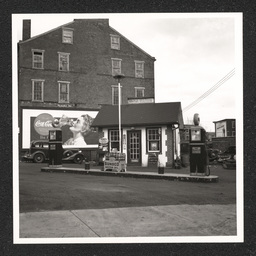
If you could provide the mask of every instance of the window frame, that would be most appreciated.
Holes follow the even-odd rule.
[[[70,82],[66,81],[58,81],[58,103],[69,103],[70,101]],[[65,101],[61,100],[61,93],[62,95],[61,90],[61,86],[62,84],[66,84],[67,86],[67,94],[66,92],[67,97],[67,101]]]
[[[32,82],[32,102],[44,102],[44,81],[46,80],[40,79],[33,79],[31,80]],[[40,82],[41,84],[41,98],[40,100],[36,99],[35,98],[35,82]]]
[[[109,146],[109,150],[111,153],[112,147],[112,143],[118,143],[117,150],[118,152],[119,150],[120,141],[119,134],[119,130],[117,129],[110,129],[108,130]],[[112,134],[110,133],[115,132],[116,134],[114,135],[118,137],[118,140],[112,140],[112,136],[111,136]],[[122,142],[122,137],[121,139],[121,144]],[[122,135],[122,130],[121,133]]]
[[[116,58],[111,58],[112,68],[112,74],[113,76],[118,74],[122,74],[121,73],[122,59]],[[117,71],[117,68],[114,67],[114,62],[117,61],[118,61],[120,68],[119,66],[118,70],[121,70],[119,72],[115,72],[116,69]]]
[[[118,50],[120,50],[120,37],[121,36],[117,35],[110,34],[110,41],[111,49]],[[118,39],[116,43],[112,41],[116,39],[117,39]]]
[[[162,149],[162,128],[160,127],[149,127],[147,128],[146,129],[146,147],[147,153],[160,153],[161,155]],[[149,140],[149,131],[151,130],[158,130],[159,139],[153,139]],[[157,150],[150,150],[150,142],[158,142],[159,149]]]
[[[145,97],[145,87],[135,87],[135,98],[143,98]],[[138,91],[142,90],[140,91],[142,91],[142,96],[140,97],[138,95]]]
[[[112,85],[111,87],[112,93],[111,91],[112,97],[112,105],[117,105],[119,104],[118,99],[119,101],[118,86],[119,85]],[[120,86],[120,93],[121,95],[120,104],[122,104],[122,86]],[[117,90],[117,103],[115,103],[115,90]]]
[[[32,68],[35,69],[44,69],[44,54],[45,50],[35,49],[30,50],[32,51]],[[38,52],[42,54],[41,59],[41,61],[36,61],[34,60],[35,54],[35,52]],[[37,63],[41,63],[41,67],[38,67],[34,65]]]
[[[73,42],[74,32],[73,34],[74,29],[70,28],[62,28],[62,43],[67,44],[73,44]],[[66,38],[70,38],[71,38],[70,42],[68,41],[63,40]],[[66,34],[65,36],[65,32],[66,32],[70,33],[70,37],[68,37]]]
[[[58,70],[64,72],[69,72],[69,63],[70,63],[69,59],[70,53],[60,52],[58,52]],[[61,57],[63,56],[67,57],[67,70],[62,70],[61,67]]]
[[[145,61],[140,61],[136,60],[134,61],[135,65],[135,78],[144,78],[144,72],[145,66],[144,68]],[[140,70],[137,65],[140,64],[142,65],[142,67]],[[141,76],[140,74],[141,72]]]

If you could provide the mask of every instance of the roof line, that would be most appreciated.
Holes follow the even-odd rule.
[[[67,23],[52,29],[48,31],[42,33],[38,35],[32,37],[23,41],[24,40],[20,40],[19,43],[20,44],[27,42],[28,42],[42,36],[47,34],[53,32],[53,31],[66,26],[71,24],[75,22],[76,21],[72,21],[68,23]]]
[[[154,123],[149,123],[133,124],[135,123],[131,124],[122,124],[122,127],[128,127],[126,126],[132,127],[145,126],[149,126],[164,125],[175,124],[179,124],[179,122],[178,121],[174,121],[172,122],[164,122],[166,123],[161,122],[157,123],[158,122]],[[95,127],[118,127],[118,123],[114,124],[100,125],[93,125],[93,124],[90,126]]]
[[[227,119],[223,119],[218,121],[213,121],[213,123],[224,121],[231,120],[237,120],[234,118],[225,118]]]
[[[111,29],[115,32],[117,33],[130,43],[136,47],[138,49],[144,53],[155,61],[156,61],[156,58],[152,56],[146,52],[142,49],[127,38],[124,36],[119,32],[110,26],[109,25],[110,29]]]

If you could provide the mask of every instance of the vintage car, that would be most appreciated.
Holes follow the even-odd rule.
[[[218,154],[218,161],[219,163],[223,163],[225,161],[229,159],[233,160],[236,154],[236,146],[229,146],[228,149],[223,152]]]
[[[23,157],[22,158],[23,161],[32,161],[36,163],[41,163],[45,161],[49,160],[49,153],[48,151],[49,145],[48,141],[40,141],[36,140],[38,141],[32,141],[31,144],[29,151],[25,153]],[[63,156],[62,159],[64,161],[70,161],[79,164],[81,164],[85,158],[82,152],[79,148],[63,148],[62,151]]]

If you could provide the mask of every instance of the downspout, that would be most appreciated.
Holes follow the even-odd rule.
[[[173,147],[174,151],[173,158],[173,166],[174,166],[176,158],[177,158],[177,144],[176,146],[177,141],[176,136],[176,132],[175,132],[179,127],[179,123],[177,122],[176,124],[178,125],[176,128],[174,123],[172,127],[173,137]],[[174,158],[174,153],[176,156],[175,160]]]

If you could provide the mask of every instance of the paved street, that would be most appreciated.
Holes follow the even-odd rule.
[[[236,235],[236,229],[236,184],[235,180],[236,171],[224,169],[220,166],[212,167],[211,173],[219,176],[219,183],[202,183],[147,179],[84,175],[65,173],[42,173],[40,168],[48,164],[20,163],[20,231],[21,237],[73,237],[144,236],[221,235]],[[178,169],[165,169],[166,173],[177,172],[184,173],[188,172],[188,168]],[[83,166],[70,164],[63,164],[64,166],[77,167],[81,168]],[[157,172],[157,170],[145,168],[140,169],[150,171]],[[136,168],[130,168],[130,170],[136,171]]]

